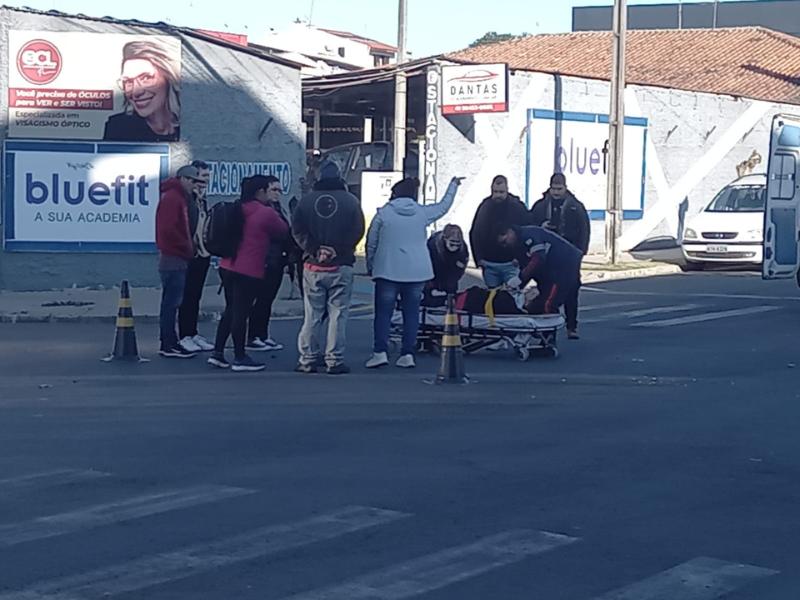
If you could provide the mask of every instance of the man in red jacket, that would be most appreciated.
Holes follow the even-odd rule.
[[[162,284],[162,296],[160,310],[160,355],[169,358],[193,358],[195,354],[187,351],[179,345],[176,329],[176,317],[178,309],[182,303],[188,263],[194,257],[194,247],[189,225],[188,205],[196,185],[202,181],[200,172],[195,166],[187,165],[179,169],[175,177],[163,181],[160,188],[161,194],[156,213],[156,242],[159,252],[159,272]]]

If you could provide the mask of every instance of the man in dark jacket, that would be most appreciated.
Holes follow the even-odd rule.
[[[468,251],[463,238],[463,231],[456,225],[451,224],[444,227],[442,231],[433,233],[428,240],[427,245],[434,271],[434,278],[426,284],[423,304],[427,306],[444,306],[447,294],[457,294],[459,283],[465,272],[468,259]]]
[[[525,206],[518,197],[508,193],[508,183],[505,176],[499,175],[492,181],[491,196],[483,200],[476,213],[470,233],[470,243],[476,266],[482,269],[485,283],[490,288],[500,287],[519,275],[519,267],[514,262],[514,257],[509,249],[501,246],[498,242],[498,235],[508,227],[528,225],[529,214]]]
[[[352,293],[356,245],[364,237],[365,221],[358,199],[348,191],[337,165],[329,160],[320,167],[320,179],[314,186],[314,190],[299,201],[292,218],[293,236],[305,255],[303,279],[305,318],[298,340],[300,355],[297,371],[303,373],[315,373],[321,356],[322,327],[327,319],[327,340],[324,356],[328,374],[346,374],[350,370],[344,363],[345,333]]]
[[[575,246],[584,255],[588,252],[591,228],[588,214],[583,204],[567,189],[565,176],[561,173],[556,173],[551,177],[549,189],[540,200],[535,203],[531,209],[531,224],[543,227],[557,233]],[[570,297],[566,299],[565,308],[567,330],[569,339],[579,339],[577,329],[578,325],[579,285]]]
[[[162,181],[160,198],[156,213],[156,242],[159,252],[159,271],[162,283],[162,295],[160,311],[160,355],[169,358],[193,358],[195,354],[186,350],[179,345],[176,329],[176,316],[183,299],[188,264],[193,258],[195,252],[189,225],[188,208],[195,186],[202,181],[198,168],[189,165],[179,168],[176,177]]]
[[[522,288],[532,279],[536,281],[539,295],[525,307],[530,314],[555,314],[579,285],[582,253],[573,245],[558,235],[541,227],[529,226],[519,228],[509,228],[497,237],[500,243],[514,253],[521,267],[519,279],[510,283]]]

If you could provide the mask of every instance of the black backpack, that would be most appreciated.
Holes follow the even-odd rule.
[[[220,202],[212,206],[209,211],[205,235],[205,246],[212,255],[224,258],[235,258],[242,238],[244,225],[244,215],[241,202],[237,200],[232,202]]]

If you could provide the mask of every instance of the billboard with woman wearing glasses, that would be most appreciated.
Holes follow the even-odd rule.
[[[9,31],[9,137],[22,138],[73,139],[130,142],[168,142],[180,139],[181,41],[176,37],[157,35],[138,35],[71,32]]]

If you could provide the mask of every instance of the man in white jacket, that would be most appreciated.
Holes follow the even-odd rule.
[[[452,206],[462,178],[452,178],[443,199],[438,203],[424,206],[417,203],[418,180],[409,177],[393,186],[391,200],[377,212],[368,231],[366,247],[367,268],[375,283],[374,339],[373,356],[366,364],[367,368],[376,368],[388,365],[388,346],[392,315],[399,297],[403,318],[403,335],[401,355],[396,364],[402,368],[414,368],[420,304],[425,283],[433,278],[433,269],[427,246],[427,227],[446,215]]]

